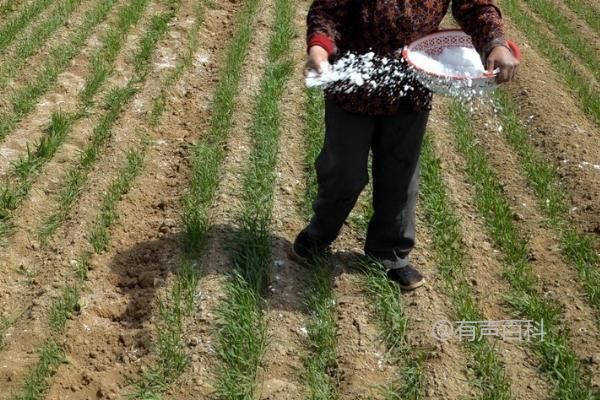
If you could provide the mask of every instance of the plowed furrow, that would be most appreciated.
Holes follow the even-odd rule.
[[[24,295],[8,290],[4,297],[6,310],[18,310],[27,309],[39,286],[55,280],[62,269],[51,268],[47,265],[66,256],[69,260],[77,258],[73,249],[65,253],[58,244],[56,250],[50,249],[40,252],[35,227],[39,224],[41,217],[49,212],[52,206],[52,200],[48,194],[59,190],[69,168],[73,168],[74,159],[85,147],[89,139],[85,127],[92,131],[99,128],[100,122],[105,116],[100,115],[97,119],[84,120],[82,124],[75,124],[73,128],[83,128],[56,156],[56,160],[45,166],[55,154],[49,153],[46,158],[36,160],[33,165],[39,170],[31,169],[25,171],[32,174],[20,178],[15,187],[18,192],[16,206],[20,206],[8,221],[1,221],[5,223],[18,222],[20,228],[16,228],[16,234],[11,239],[8,246],[11,250],[3,265],[8,271],[3,275],[7,282],[23,280],[19,275],[20,271],[16,269],[19,265],[24,265],[29,270],[36,274],[36,284]],[[75,220],[71,227],[75,230],[65,230],[71,233],[78,232],[83,235],[83,228],[81,221]],[[38,176],[43,168],[44,173],[36,184]],[[28,197],[29,191],[33,187],[32,196]],[[131,12],[126,10],[122,12]]]
[[[201,277],[198,292],[199,307],[184,324],[185,339],[190,355],[189,362],[178,389],[172,393],[172,397],[185,399],[191,396],[201,398],[215,396],[218,367],[217,358],[215,354],[216,314],[225,299],[224,289],[231,266],[228,243],[235,228],[234,217],[238,203],[235,199],[240,188],[239,176],[243,172],[251,146],[249,139],[245,134],[250,124],[250,105],[254,94],[258,89],[260,73],[265,57],[268,29],[272,23],[272,16],[266,5],[251,1],[245,3],[239,10],[233,24],[228,24],[236,30],[228,42],[229,46],[223,49],[228,54],[220,54],[217,63],[223,68],[219,71],[213,71],[213,82],[219,82],[215,88],[211,104],[207,105],[204,117],[195,124],[196,128],[205,133],[192,148],[192,183],[184,201],[184,220],[188,228],[189,239],[200,252],[197,257]]]
[[[155,46],[156,40],[160,39],[161,34],[167,27],[165,18],[171,18],[171,11],[165,11],[165,13],[156,16],[148,30],[145,34],[145,38],[140,39],[140,47],[136,56],[136,72],[145,71],[146,67],[142,64],[147,57],[151,57],[153,46]],[[62,278],[59,278],[59,283],[64,278],[67,282],[65,287],[72,287],[73,277],[66,271]],[[23,390],[26,391],[32,386],[36,384],[29,377]],[[72,253],[71,257],[74,257],[79,263],[79,257],[77,248],[71,248]],[[53,320],[55,302],[51,301],[50,318],[51,323]],[[145,77],[138,75],[131,79],[139,79],[138,83],[142,83]],[[61,331],[59,329],[53,336],[60,338]],[[57,289],[62,289],[63,285],[58,284]],[[86,237],[85,233],[77,237]],[[59,263],[62,261],[60,257],[57,256]],[[71,243],[73,244],[76,242],[71,239]],[[161,24],[157,24],[157,23],[160,19]],[[93,242],[93,237],[89,240]],[[75,288],[77,288],[78,284],[75,284]],[[74,266],[72,260],[71,262],[72,266]],[[147,56],[145,52],[149,52]],[[145,46],[148,46],[147,51]],[[150,40],[146,38],[153,38]],[[46,319],[42,317],[41,320]],[[66,242],[68,238],[64,240]],[[128,157],[128,162],[130,161]]]
[[[504,294],[509,293],[511,288],[502,278],[502,265],[497,261],[493,248],[492,241],[486,234],[486,229],[470,196],[471,190],[463,174],[465,168],[464,161],[458,156],[448,135],[451,128],[447,118],[448,109],[443,103],[436,106],[431,125],[433,145],[428,151],[433,151],[440,160],[441,171],[447,190],[447,196],[455,206],[454,211],[459,219],[462,235],[461,243],[468,261],[465,267],[465,276],[475,299],[485,319],[493,321],[500,321],[513,318],[514,314],[506,304]],[[551,391],[549,383],[537,370],[535,359],[525,344],[517,341],[497,341],[496,356],[501,360],[511,386],[511,392],[514,398],[535,398],[544,399],[549,398]],[[522,383],[528,381],[528,386]]]
[[[561,78],[551,70],[551,65],[536,50],[524,47],[523,52],[523,64],[527,67],[520,70],[517,84],[508,89],[513,102],[518,105],[516,111],[521,120],[525,122],[532,142],[540,153],[546,156],[556,165],[561,182],[568,190],[568,198],[572,205],[571,214],[582,228],[584,232],[595,233],[600,225],[600,207],[596,201],[600,196],[600,173],[592,166],[600,163],[600,149],[595,145],[598,127],[577,107],[577,100],[565,93],[571,91],[561,83]],[[511,35],[519,42],[525,42],[524,36],[509,27]],[[545,77],[539,82],[541,76]]]

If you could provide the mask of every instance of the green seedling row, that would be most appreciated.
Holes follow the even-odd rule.
[[[156,363],[136,381],[129,398],[134,399],[160,399],[164,393],[185,371],[189,363],[188,355],[185,351],[184,338],[184,320],[195,311],[196,299],[196,290],[199,279],[199,271],[197,263],[192,254],[184,254],[176,274],[174,283],[165,297],[159,300],[157,309],[156,336],[154,342],[153,351],[157,357]],[[195,4],[195,21],[188,35],[188,44],[184,53],[180,58],[176,67],[164,80],[159,96],[155,100],[149,120],[150,126],[156,127],[159,123],[166,106],[166,96],[169,90],[192,64],[192,57],[199,47],[198,33],[204,19],[205,0]],[[156,107],[157,102],[161,102],[161,107]]]
[[[274,29],[268,47],[268,60],[259,91],[255,99],[249,132],[254,142],[254,147],[249,159],[249,166],[244,175],[242,206],[238,216],[239,230],[232,235],[232,252],[233,274],[226,288],[227,297],[217,313],[221,324],[217,332],[216,351],[220,363],[215,384],[217,397],[223,399],[252,399],[256,386],[256,373],[267,344],[267,327],[264,318],[264,297],[268,290],[271,260],[271,248],[270,229],[273,201],[273,186],[275,179],[280,127],[279,103],[286,83],[293,71],[290,43],[295,34],[293,21],[294,7],[292,0],[276,0]]]
[[[0,7],[0,17],[5,18],[6,18],[11,14],[16,11],[23,5],[24,1],[20,0],[8,0],[1,4]]]
[[[586,22],[595,33],[600,33],[600,8],[596,8],[590,7],[584,1],[580,0],[565,0],[565,4],[579,17],[586,21]]]
[[[30,151],[28,146],[27,154],[13,163],[12,168],[5,182],[0,184],[0,238],[5,238],[14,231],[11,219],[13,211],[26,199],[33,184],[41,172],[44,165],[49,162],[68,136],[75,122],[86,115],[85,110],[86,104],[84,103],[76,113],[68,114],[60,112],[54,112],[51,117],[50,124],[44,135],[37,144],[35,150]],[[122,9],[119,15],[117,24],[111,27],[105,38],[103,46],[92,55],[92,60],[102,58],[106,62],[112,59],[113,64],[122,40],[116,42],[108,39],[114,37],[123,37],[140,17],[147,0],[133,2],[127,7]],[[88,21],[100,22],[116,2],[116,0],[100,1],[96,4],[96,8],[88,13]],[[93,74],[86,79],[85,89],[92,80],[96,83],[94,91],[84,91],[82,97],[85,103],[94,95],[99,88],[101,83]]]
[[[531,7],[547,24],[565,46],[574,53],[595,77],[597,80],[600,79],[600,64],[597,50],[585,38],[580,35],[566,17],[560,13],[560,10],[553,6],[553,0],[526,0],[525,3]]]
[[[10,103],[13,110],[0,115],[0,141],[13,131],[22,119],[34,110],[40,97],[53,87],[60,73],[64,71],[70,64],[71,60],[80,52],[87,39],[93,34],[96,27],[105,19],[117,0],[107,0],[103,2],[98,2],[95,7],[86,12],[82,23],[66,43],[52,50],[48,56],[41,70],[35,75],[33,79],[11,96]]]
[[[308,278],[308,285],[309,291],[307,296],[306,305],[309,316],[307,320],[306,327],[308,338],[308,350],[304,357],[305,372],[304,379],[311,400],[336,400],[341,398],[339,387],[339,369],[337,361],[337,351],[336,318],[337,299],[333,290],[333,275],[332,264],[327,257],[320,257],[311,262]],[[311,214],[311,206],[318,189],[315,171],[313,167],[324,139],[324,100],[322,91],[308,88],[305,92],[304,123],[305,123],[304,136],[305,141],[306,189],[301,204],[301,211],[305,220],[308,220]]]
[[[590,83],[588,79],[580,74],[573,68],[570,60],[565,56],[553,37],[545,33],[535,24],[522,11],[517,0],[502,0],[502,8],[504,12],[518,28],[522,32],[527,36],[534,46],[543,56],[547,58],[554,69],[562,78],[567,87],[574,92],[581,104],[582,109],[598,127],[600,124],[600,97],[597,90]]]
[[[32,4],[25,6],[18,15],[13,18],[8,18],[5,23],[0,26],[0,54],[3,54],[5,50],[16,38],[18,33],[28,26],[30,22],[40,15],[46,8],[52,4],[52,0],[34,0]]]
[[[107,111],[94,129],[89,145],[83,150],[78,164],[68,171],[66,181],[57,196],[57,208],[43,219],[38,235],[41,243],[47,243],[56,231],[62,224],[80,195],[91,170],[100,156],[103,149],[112,136],[112,127],[117,120],[128,103],[139,90],[146,78],[151,62],[151,57],[158,42],[167,31],[169,22],[173,17],[178,7],[172,6],[169,11],[152,17],[148,30],[140,42],[138,51],[133,58],[134,73],[126,86],[114,89],[107,95],[106,107]],[[172,1],[178,5],[179,2]]]
[[[130,3],[119,13],[116,24],[112,26],[104,37],[103,44],[90,58],[90,63],[92,71],[85,81],[83,90],[80,95],[80,102],[79,109],[73,113],[54,112],[45,134],[37,144],[35,151],[27,151],[26,155],[13,163],[12,170],[5,184],[0,184],[0,238],[8,236],[13,231],[11,218],[12,214],[27,197],[32,186],[35,182],[45,165],[51,160],[72,130],[74,124],[79,120],[87,115],[86,111],[95,95],[100,89],[114,66],[115,60],[123,44],[128,31],[138,23],[149,0],[137,0]],[[107,3],[103,0],[97,4],[102,8]]]
[[[480,321],[486,319],[479,309],[471,288],[465,276],[469,258],[465,252],[459,217],[447,194],[447,189],[442,177],[442,172],[440,162],[435,156],[431,139],[429,133],[424,142],[421,159],[421,196],[422,212],[435,250],[439,276],[445,285],[445,289],[453,303],[455,312],[454,318],[458,321]],[[504,370],[504,366],[497,353],[494,344],[482,336],[477,331],[477,340],[468,343],[466,347],[473,359],[472,368],[480,393],[476,398],[483,399],[512,399],[509,379]]]
[[[26,39],[20,42],[15,51],[14,55],[6,60],[7,62],[2,64],[0,68],[0,88],[5,88],[16,75],[26,64],[28,59],[39,51],[50,36],[53,33],[60,27],[64,25],[74,11],[80,4],[82,0],[63,0],[53,11],[50,16],[39,24]]]
[[[22,392],[13,398],[20,400],[35,400],[43,398],[52,378],[63,359],[64,347],[58,340],[64,332],[68,319],[79,312],[79,293],[87,277],[91,252],[87,251],[83,253],[73,272],[76,278],[76,284],[68,283],[64,285],[62,297],[53,301],[48,322],[51,335],[40,350],[41,355],[40,359],[25,380]],[[88,237],[90,245],[94,250],[103,251],[105,247],[97,234],[99,232],[107,232],[117,222],[116,213],[116,206],[121,197],[129,190],[133,181],[142,169],[147,142],[143,141],[143,148],[139,151],[134,150],[127,153],[125,166],[116,179],[110,186],[102,201],[102,207]],[[181,2],[177,0],[168,1],[168,10],[153,17],[147,30],[139,43],[138,49],[133,59],[135,71],[139,72],[129,81],[138,84],[143,83],[148,71],[147,66],[158,43],[167,31],[169,23],[174,17]],[[127,95],[135,91],[128,87],[111,97],[112,111],[122,108]],[[51,357],[43,356],[47,349],[52,349]]]
[[[556,167],[536,150],[531,141],[529,132],[525,125],[520,121],[516,111],[516,106],[508,93],[502,91],[496,93],[495,98],[507,142],[520,160],[519,166],[523,175],[534,193],[547,225],[554,230],[559,238],[564,257],[575,269],[578,273],[586,292],[589,303],[600,312],[600,257],[597,251],[596,242],[593,237],[579,232],[575,222],[569,218],[569,203],[565,191],[556,172]]]
[[[531,345],[540,362],[540,367],[553,382],[556,397],[561,399],[576,400],[594,400],[594,395],[589,378],[584,377],[578,357],[568,345],[568,327],[560,325],[561,308],[556,302],[543,296],[538,290],[538,281],[531,268],[527,242],[515,224],[509,202],[499,183],[499,180],[490,167],[484,151],[476,142],[472,122],[464,106],[458,102],[452,102],[450,113],[452,124],[452,130],[458,150],[466,160],[466,173],[473,186],[476,206],[483,218],[490,237],[499,253],[503,268],[503,276],[511,286],[513,292],[505,296],[506,300],[520,316],[538,323],[543,321],[545,334],[543,340],[532,340]]]

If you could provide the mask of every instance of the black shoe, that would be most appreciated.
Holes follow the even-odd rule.
[[[387,275],[389,279],[398,283],[401,289],[406,290],[412,290],[424,285],[425,280],[422,274],[409,264],[398,265],[400,264],[394,261],[384,260],[383,263],[388,268]]]
[[[321,244],[317,242],[310,237],[305,229],[303,229],[296,238],[292,247],[292,256],[298,261],[305,263],[310,263],[316,256],[321,255],[327,250],[327,246]]]

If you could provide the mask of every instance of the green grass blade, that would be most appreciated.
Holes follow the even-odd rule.
[[[580,364],[575,354],[568,345],[568,329],[560,325],[560,317],[561,308],[553,301],[544,297],[536,288],[537,280],[531,269],[526,240],[520,232],[513,219],[513,214],[508,200],[488,162],[485,153],[476,142],[471,119],[464,106],[458,102],[452,102],[450,113],[452,124],[452,131],[456,140],[457,148],[466,160],[466,173],[473,185],[476,206],[483,217],[489,235],[501,255],[501,261],[504,268],[503,275],[512,287],[512,293],[506,297],[518,314],[536,322],[543,321],[545,330],[544,340],[531,342],[539,361],[541,369],[546,372],[554,384],[556,398],[575,400],[593,400],[594,396],[588,378],[584,378]]]
[[[150,67],[151,56],[158,42],[168,30],[168,23],[174,16],[181,1],[174,1],[168,11],[152,17],[149,26],[140,41],[133,60],[134,74],[125,87],[112,90],[107,97],[106,107],[108,111],[100,120],[99,124],[94,128],[90,143],[83,152],[77,165],[67,173],[67,179],[58,195],[57,201],[58,207],[43,219],[38,236],[42,243],[46,243],[62,224],[80,195],[88,177],[89,173],[101,154],[102,149],[112,136],[112,127],[117,120],[128,103],[138,91],[137,86],[144,82]]]
[[[238,217],[240,228],[232,237],[234,273],[227,287],[227,298],[217,313],[222,322],[217,335],[216,351],[220,364],[217,372],[216,393],[219,399],[251,399],[255,390],[257,369],[266,347],[266,323],[263,318],[263,299],[269,280],[269,266],[271,262],[271,246],[269,230],[273,201],[273,187],[279,140],[280,126],[279,104],[285,85],[293,70],[289,52],[291,40],[295,34],[293,22],[294,9],[292,0],[275,0],[275,28],[269,43],[268,62],[262,80],[259,93],[255,99],[250,130],[254,145],[248,170],[244,174],[243,204]]]
[[[98,25],[105,19],[117,0],[105,0],[85,14],[83,22],[72,36],[69,41],[51,52],[42,68],[32,80],[11,97],[12,112],[7,112],[0,115],[0,141],[13,131],[18,123],[34,109],[40,96],[46,93],[53,85],[62,71],[69,65],[71,60],[78,54],[88,37],[92,35]]]
[[[41,13],[50,5],[52,4],[52,0],[35,0],[32,4],[25,7],[22,10],[19,14],[13,18],[8,19],[6,23],[0,27],[0,54],[3,54],[4,51],[8,46],[17,36],[20,31],[27,27],[29,23]]]
[[[567,5],[574,13],[585,21],[596,34],[600,33],[600,13],[598,10],[588,6],[584,1],[580,0],[564,0]]]
[[[42,47],[48,37],[67,21],[69,17],[81,2],[81,0],[63,0],[53,11],[50,16],[39,24],[28,37],[27,40],[20,42],[18,47],[16,48],[14,56],[7,60],[7,62],[2,64],[0,71],[0,88],[4,88],[26,64],[27,59],[38,52]]]
[[[500,90],[494,97],[508,144],[519,157],[521,173],[533,190],[547,225],[555,231],[560,239],[563,254],[567,261],[575,268],[585,288],[589,303],[600,312],[600,257],[596,249],[596,244],[593,237],[578,232],[575,222],[570,220],[568,199],[556,173],[556,167],[536,150],[531,141],[529,132],[524,124],[519,120],[516,110],[516,106],[508,93]]]
[[[559,46],[556,45],[555,39],[545,33],[524,14],[520,8],[517,0],[502,0],[501,6],[503,11],[517,27],[520,31],[524,33],[531,42],[538,52],[548,59],[551,65],[562,79],[568,88],[573,91],[580,101],[582,109],[598,127],[600,125],[600,97],[597,90],[591,85],[586,77],[581,75],[573,68],[569,59],[565,57]]]
[[[525,3],[529,5],[552,29],[552,30],[563,44],[576,55],[595,77],[598,80],[600,80],[600,66],[597,50],[584,39],[576,30],[566,17],[561,14],[559,10],[552,4],[552,0],[526,0]]]

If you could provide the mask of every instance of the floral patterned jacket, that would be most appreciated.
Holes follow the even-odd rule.
[[[309,48],[314,45],[322,46],[329,54],[331,61],[348,51],[363,53],[372,51],[381,56],[391,56],[405,45],[438,29],[450,6],[450,0],[314,0],[310,8],[307,19],[307,42]],[[452,14],[463,30],[470,35],[477,50],[484,60],[493,48],[499,45],[506,45],[501,13],[494,0],[452,0]],[[406,99],[392,98],[383,93],[374,93],[362,88],[351,93],[326,91],[326,96],[348,111],[376,115],[390,115],[407,106],[415,111],[429,110],[431,106],[431,92],[417,83],[410,83],[416,89]]]

